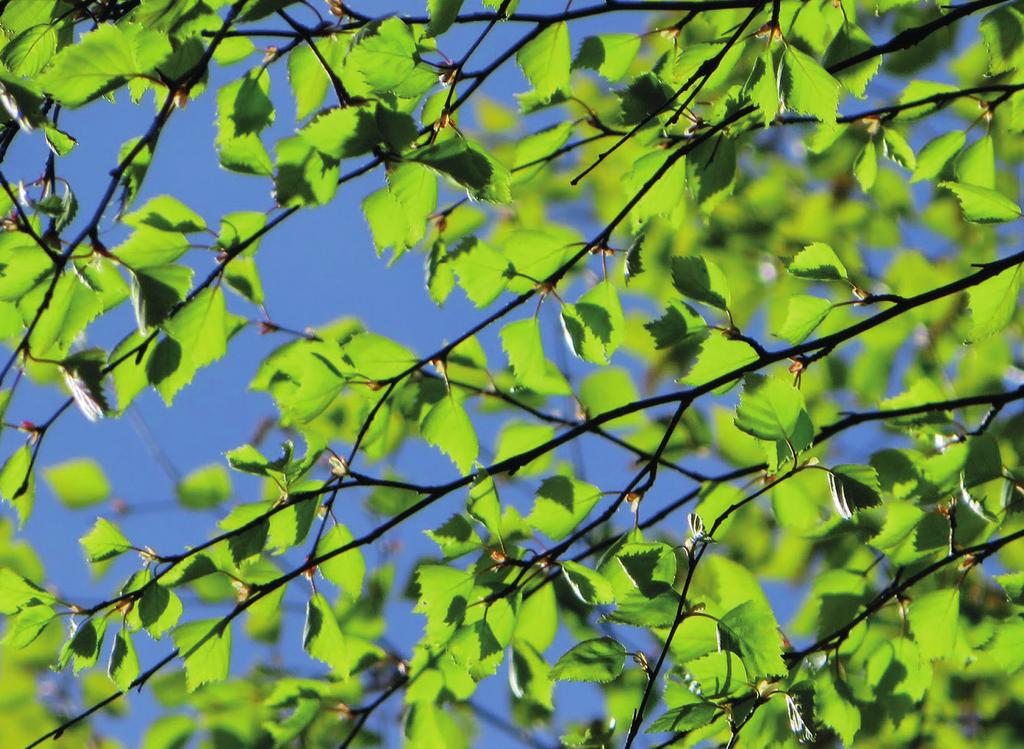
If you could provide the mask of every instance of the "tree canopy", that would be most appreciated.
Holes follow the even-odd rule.
[[[5,747],[336,747],[466,748],[482,742],[535,747],[1015,746],[1024,728],[1024,367],[1021,363],[1021,167],[1024,151],[1024,4],[999,0],[943,4],[902,0],[427,0],[426,7],[326,0],[9,0],[0,11],[0,387],[0,622],[0,743]],[[307,290],[269,257],[286,252],[292,269],[311,264],[310,248],[287,238],[305,215],[331,260],[313,273],[354,274],[354,254],[421,279],[414,293],[381,282],[376,303],[408,313],[405,330],[377,331],[339,293],[328,319],[308,319]],[[250,439],[222,445],[179,474],[163,447],[191,441],[224,411],[182,397],[195,386],[239,405],[229,417]],[[133,419],[154,458],[141,485],[123,486],[106,425]],[[209,159],[251,204],[227,211],[200,199],[197,159]],[[180,413],[182,427],[153,434],[141,420],[142,407]],[[444,331],[415,323],[420,301],[450,310]],[[105,130],[128,121],[136,134],[111,150]],[[174,502],[137,502],[170,476]],[[206,105],[214,122],[174,128]],[[57,448],[71,421],[84,437]],[[72,575],[83,554],[90,581]]]

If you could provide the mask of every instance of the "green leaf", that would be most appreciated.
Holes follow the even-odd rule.
[[[150,73],[171,51],[167,37],[157,32],[128,24],[101,24],[94,30],[86,34],[75,44],[66,46],[58,53],[49,68],[37,79],[41,86],[64,106],[78,107],[93,99],[121,86],[129,78]]]
[[[589,513],[600,499],[601,493],[598,488],[590,484],[564,476],[555,476],[545,480],[540,486],[532,509],[526,520],[532,526],[554,540],[560,540],[568,536]]]
[[[1024,16],[1018,8],[1008,6],[995,9],[980,21],[979,30],[988,52],[989,63],[988,74],[996,74],[1024,66]]]
[[[687,304],[673,301],[669,303],[662,317],[643,324],[654,340],[656,349],[665,349],[688,342],[697,341],[707,333],[708,328],[707,324],[698,312]]]
[[[853,173],[861,188],[865,192],[869,192],[874,185],[877,177],[878,171],[877,151],[873,140],[867,141],[855,160],[853,168]]]
[[[91,562],[97,562],[113,558],[133,548],[128,539],[124,536],[116,525],[102,518],[98,518],[92,529],[79,540],[85,552],[86,559]]]
[[[182,276],[187,270],[187,277],[190,281],[194,272],[191,268],[170,265],[191,248],[188,238],[180,232],[163,230],[146,224],[140,224],[126,240],[113,250],[115,256],[137,276],[145,270],[147,274],[156,275],[159,279],[159,273],[164,269],[175,268]],[[180,287],[181,283],[168,282],[169,286]],[[190,288],[189,284],[184,284],[182,295]]]
[[[909,171],[913,172],[916,167],[916,158],[913,150],[903,134],[893,128],[889,127],[883,130],[883,151],[885,156]]]
[[[780,103],[780,95],[777,76],[773,56],[770,49],[755,60],[753,69],[744,87],[744,92],[760,112],[760,121],[766,126],[773,122],[778,114]]]
[[[681,294],[694,300],[724,311],[728,309],[731,302],[731,296],[726,278],[720,268],[714,262],[702,257],[673,257],[672,262],[672,280],[675,287]]]
[[[810,295],[794,295],[789,297],[786,319],[776,335],[792,344],[802,344],[825,319],[831,311],[833,306],[830,300]]]
[[[842,280],[848,280],[847,270],[834,251],[829,245],[821,242],[815,242],[808,245],[788,261],[787,270],[793,275],[800,278],[819,281]]]
[[[427,222],[437,206],[437,178],[433,172],[421,165],[406,161],[387,174],[387,187],[370,195],[363,203],[363,209],[368,221],[378,254],[385,249],[395,247],[397,254],[419,243],[425,235]]]
[[[601,574],[578,563],[570,561],[561,562],[562,572],[573,591],[580,600],[591,605],[610,604],[614,603],[614,590],[610,582]]]
[[[823,61],[826,68],[830,68],[836,64],[859,55],[874,46],[870,37],[856,24],[847,22],[842,25],[825,52]],[[874,56],[854,66],[846,67],[835,76],[855,97],[864,98],[867,86],[879,69],[882,62],[881,56]]]
[[[23,577],[7,567],[0,567],[0,614],[10,615],[23,608],[34,606],[46,606],[54,603],[56,599],[52,594]]]
[[[333,672],[340,678],[346,678],[351,670],[348,648],[334,612],[322,594],[314,593],[307,605],[305,626],[303,633],[303,647],[309,655],[330,666]]]
[[[861,726],[861,711],[855,703],[849,687],[843,679],[836,677],[829,669],[824,669],[818,673],[814,683],[815,695],[815,714],[823,723],[833,730],[845,746],[853,746],[855,738]]]
[[[573,69],[593,69],[609,81],[617,81],[625,76],[641,48],[642,39],[639,35],[628,33],[607,33],[585,38],[582,43],[572,65]]]
[[[423,93],[437,81],[434,74],[424,79],[424,71],[418,68],[417,46],[410,29],[401,19],[392,17],[370,27],[360,36],[358,43],[349,53],[348,62],[361,73],[366,84],[374,92],[393,92],[401,96],[414,96]]]
[[[464,188],[471,199],[493,203],[509,203],[511,199],[511,176],[509,170],[483,149],[471,141],[457,136],[413,151],[407,158],[429,167]]]
[[[218,134],[215,140],[222,167],[236,172],[266,176],[273,172],[270,158],[258,134],[274,121],[274,109],[269,96],[269,75],[255,75],[249,75],[229,83],[220,89],[217,96],[217,115]]]
[[[279,141],[276,148],[277,158],[274,179],[274,198],[281,207],[307,207],[327,204],[336,193],[340,171],[338,161],[325,155],[300,135]]]
[[[7,624],[4,636],[0,642],[13,648],[19,649],[26,648],[34,642],[42,633],[47,626],[57,618],[57,614],[50,606],[42,605],[31,605],[23,608],[14,616],[7,619]]]
[[[1018,604],[1024,603],[1024,572],[1013,572],[994,576],[994,578],[1006,593],[1008,601]],[[4,571],[0,569],[0,577]],[[2,583],[0,583],[0,590],[2,590]]]
[[[1004,329],[1012,320],[1016,311],[1020,290],[1021,265],[1007,269],[968,290],[968,308],[971,318],[970,341],[975,342],[985,339]]]
[[[232,491],[230,478],[224,467],[219,464],[212,464],[200,468],[190,473],[177,484],[176,490],[179,501],[183,506],[193,509],[206,509],[215,507],[230,498]]]
[[[696,361],[684,377],[680,378],[680,382],[693,386],[702,386],[753,362],[758,358],[756,351],[745,342],[729,339],[721,335],[711,335],[705,339]],[[721,387],[728,389],[734,383],[727,383]]]
[[[172,638],[184,662],[187,689],[190,693],[204,684],[223,680],[228,677],[231,653],[231,625],[221,620],[212,619],[187,623],[179,626],[172,632]]]
[[[437,402],[426,414],[420,426],[422,435],[428,443],[442,450],[463,474],[469,473],[479,453],[479,444],[471,419],[461,404],[449,395]]]
[[[568,24],[564,22],[557,22],[547,26],[533,39],[520,49],[516,56],[516,60],[531,84],[538,99],[542,101],[547,100],[557,92],[568,87],[570,79],[571,61],[571,45]]]
[[[501,331],[502,347],[506,354],[517,385],[540,394],[553,395],[567,395],[570,391],[568,383],[552,362],[546,358],[541,337],[539,321],[535,317],[506,324]]]
[[[690,731],[708,725],[718,710],[718,706],[710,702],[694,702],[675,707],[658,717],[649,727],[646,731],[647,733],[680,732]]]
[[[151,583],[147,585],[138,606],[140,625],[155,639],[160,639],[177,624],[183,612],[183,606],[179,597],[162,583],[179,585],[202,577],[200,568],[205,568],[207,575],[213,569],[208,557],[200,555],[191,562],[186,562],[181,565],[180,579],[168,580],[169,574],[162,579],[160,584]]]
[[[330,85],[329,79],[316,55],[308,44],[300,44],[289,53],[287,63],[289,80],[296,102],[296,120],[303,120],[318,109],[323,103]],[[322,46],[318,45],[320,52],[324,54]]]
[[[66,385],[79,409],[88,420],[97,421],[111,410],[104,389],[104,371],[106,364],[106,353],[101,349],[86,349],[69,356],[61,363],[60,368]]]
[[[14,506],[19,518],[19,525],[23,526],[31,514],[34,503],[34,475],[31,469],[32,461],[32,455],[31,448],[27,445],[23,445],[10,456],[0,471],[0,497]]]
[[[193,233],[205,231],[207,227],[205,221],[197,214],[177,199],[167,195],[162,195],[149,200],[140,208],[124,216],[121,220],[130,226],[136,227],[143,226],[149,226],[162,231],[171,232]]]
[[[123,629],[116,633],[108,664],[107,674],[121,692],[127,693],[131,687],[134,680],[139,676],[140,670],[139,662],[131,636],[128,632]]]
[[[56,666],[57,670],[64,669],[69,658],[73,660],[73,670],[76,675],[83,669],[95,666],[98,660],[108,620],[101,617],[86,620],[80,624],[62,648],[59,654]]]
[[[29,78],[36,76],[45,66],[51,62],[58,48],[58,37],[56,28],[48,23],[42,23],[27,28],[8,41],[0,54],[0,61],[11,72],[18,76]]]
[[[803,397],[799,389],[789,383],[775,378],[750,375],[745,378],[744,387],[736,413],[735,426],[758,439],[791,441],[795,440],[802,420],[807,418]],[[800,449],[799,445],[794,445],[794,449]]]
[[[962,151],[956,160],[954,170],[956,182],[996,190],[996,172],[994,144],[991,136],[987,135],[980,138]]]
[[[996,190],[978,186],[947,181],[939,183],[939,187],[945,188],[954,193],[960,203],[965,219],[975,223],[1000,223],[1017,220],[1021,215],[1021,210],[1017,204]]]
[[[949,164],[964,145],[966,137],[964,131],[955,130],[943,134],[926,143],[918,154],[916,165],[910,182],[914,183],[924,180],[936,179],[945,173]]]
[[[51,151],[58,156],[63,157],[68,156],[78,143],[78,140],[54,126],[48,125],[44,125],[45,140]],[[73,200],[73,193],[68,189],[65,194],[69,200]]]
[[[780,87],[785,106],[795,112],[811,116],[825,123],[835,123],[841,87],[839,82],[814,59],[792,45],[788,45],[783,56],[780,74]]]
[[[937,590],[915,597],[911,602],[908,614],[910,629],[919,648],[922,656],[930,660],[951,656],[956,649],[958,635],[960,627],[960,590],[955,588],[951,590]]]
[[[467,237],[455,247],[448,249],[448,262],[458,276],[459,285],[463,288],[468,298],[479,308],[489,306],[506,288],[513,271],[508,259],[488,244],[474,237]]]
[[[382,139],[372,109],[361,107],[347,107],[345,108],[334,108],[318,115],[298,132],[301,140],[310,147],[316,150],[327,163],[340,161],[344,158],[356,157],[371,152],[374,145]]]
[[[366,570],[366,561],[360,548],[352,548],[325,561],[320,565],[319,570],[324,577],[342,589],[343,594],[354,601],[362,595]],[[337,524],[325,533],[317,548],[318,555],[332,552],[351,543],[354,537],[344,525]]]
[[[99,464],[90,459],[75,459],[48,468],[43,472],[46,482],[62,504],[73,509],[80,509],[104,502],[110,497],[112,489]]]
[[[426,29],[426,36],[436,37],[444,33],[450,28],[462,7],[464,0],[427,0],[429,19]]]
[[[609,682],[618,677],[622,672],[625,660],[626,650],[619,642],[608,636],[584,641],[575,646],[559,658],[552,670],[552,678],[561,681]]]
[[[178,378],[171,378],[165,383],[158,379],[155,384],[169,403],[177,389],[189,381],[197,370],[223,357],[227,350],[227,343],[233,319],[227,314],[223,293],[219,287],[205,289],[197,295],[173,317],[163,322],[163,328],[178,349],[176,367]]]
[[[568,336],[574,354],[583,360],[599,364],[606,364],[622,342],[624,335],[625,321],[617,289],[605,280],[589,290],[574,304],[562,305],[561,315],[563,326]]]
[[[719,137],[706,140],[695,148],[688,154],[685,162],[687,187],[703,213],[710,213],[721,201],[732,193],[737,174],[736,141],[719,135]],[[698,258],[673,258],[673,264],[678,260],[690,260]]]
[[[455,559],[481,547],[480,539],[476,532],[464,516],[459,514],[454,514],[441,526],[432,531],[424,531],[428,538],[436,544],[446,559]]]
[[[414,611],[424,614],[427,618],[425,637],[429,643],[446,643],[465,617],[474,585],[473,575],[445,565],[435,564],[423,564],[417,569],[416,579],[419,590],[418,601]]]
[[[160,265],[130,274],[131,286],[131,300],[139,333],[145,334],[154,326],[162,323],[176,306],[182,302],[191,287],[192,269],[183,265]]]
[[[850,519],[854,513],[864,508],[876,505],[880,502],[881,492],[877,471],[872,466],[856,465],[835,465],[827,473],[828,487],[834,507],[841,518]]]
[[[152,722],[147,729],[140,749],[182,749],[186,746],[197,728],[192,716],[178,714],[159,718]]]
[[[758,603],[750,601],[731,610],[721,617],[718,622],[719,634],[722,649],[734,650],[741,657],[747,674],[752,677],[762,677],[783,676],[789,672],[782,657],[782,638],[771,609]]]
[[[686,664],[685,671],[691,689],[696,696],[707,699],[717,699],[730,695],[747,688],[748,680],[742,660],[737,654],[727,650],[717,651]]]
[[[502,428],[499,434],[494,456],[493,462],[498,463],[534,449],[550,441],[555,436],[555,428],[550,425],[515,422],[508,422]],[[517,471],[518,475],[523,476],[535,475],[545,471],[549,467],[551,455],[549,453],[526,464]]]

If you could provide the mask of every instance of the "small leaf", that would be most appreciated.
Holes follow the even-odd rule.
[[[848,278],[847,270],[834,251],[829,245],[819,242],[815,242],[808,245],[788,261],[787,270],[794,276],[810,280],[826,281],[833,280],[844,280]]]
[[[469,473],[479,453],[479,444],[471,419],[460,403],[448,395],[433,405],[424,418],[420,426],[422,435],[426,441],[448,455],[463,474]]]
[[[592,605],[609,604],[614,603],[614,590],[612,584],[601,574],[578,563],[570,561],[566,561],[561,564],[562,572],[573,591],[582,602]]]
[[[788,45],[783,56],[780,77],[780,87],[786,107],[793,111],[815,117],[825,123],[835,123],[841,86],[838,81],[830,74],[813,58],[802,52],[793,45]]]
[[[731,302],[731,296],[725,275],[715,263],[703,257],[674,257],[672,261],[672,278],[675,288],[685,296],[724,311],[728,309]]]
[[[768,607],[749,601],[727,612],[718,622],[720,645],[721,649],[732,649],[741,656],[748,675],[752,677],[783,676],[789,672],[782,657],[782,637],[773,613]]]
[[[118,689],[125,693],[130,689],[133,682],[138,676],[140,672],[139,662],[131,636],[126,630],[122,629],[116,633],[108,664],[108,675]]]
[[[463,4],[463,0],[427,0],[429,19],[426,30],[427,36],[435,37],[444,33],[451,27]]]
[[[794,295],[789,298],[786,318],[777,335],[781,338],[795,345],[804,341],[825,319],[831,311],[833,306],[830,300],[810,295]]]
[[[465,188],[471,199],[494,203],[509,203],[511,199],[511,176],[508,169],[475,143],[459,137],[455,137],[413,151],[408,158],[427,166]]]
[[[229,674],[231,651],[231,629],[229,624],[217,619],[183,623],[172,632],[172,638],[184,662],[187,689],[190,693],[205,683],[225,680]]]
[[[92,529],[79,540],[84,550],[87,560],[91,562],[97,562],[113,558],[133,548],[131,544],[116,525],[102,518],[98,518]]]
[[[617,678],[623,669],[626,652],[625,648],[617,641],[609,637],[603,637],[585,641],[578,644],[562,656],[552,669],[552,677],[557,680],[564,681],[608,682]]]
[[[570,80],[571,48],[568,24],[564,21],[547,25],[537,36],[520,49],[516,56],[517,62],[532,85],[535,93],[540,100],[547,100],[558,91],[567,88]]]
[[[1020,290],[1021,265],[1007,269],[968,290],[968,308],[971,318],[970,341],[975,342],[989,337],[1004,329],[1012,320],[1016,311]]]
[[[0,497],[14,506],[19,518],[19,523],[22,527],[30,515],[34,504],[34,475],[31,469],[32,465],[32,451],[28,445],[24,445],[12,453],[0,471]]]
[[[936,179],[944,173],[948,165],[964,145],[966,136],[962,130],[953,130],[937,137],[925,144],[918,154],[916,165],[910,182],[914,183],[924,180]]]
[[[575,355],[583,360],[605,365],[623,341],[625,321],[617,290],[605,280],[593,287],[574,304],[563,304],[561,316],[563,326]]]
[[[341,588],[345,596],[356,601],[362,595],[367,563],[360,548],[352,548],[321,563],[319,570],[325,578]],[[324,534],[317,548],[318,555],[334,551],[351,543],[354,537],[345,526],[338,524]]]
[[[45,469],[44,474],[45,480],[59,500],[66,506],[73,509],[80,509],[104,502],[110,497],[111,487],[99,464],[90,459],[75,459]]]
[[[168,195],[162,195],[149,200],[140,208],[124,216],[121,220],[130,226],[149,226],[162,231],[190,233],[206,231],[206,222],[197,214],[180,201]]]
[[[160,583],[150,583],[145,589],[138,606],[140,625],[155,639],[161,639],[164,634],[177,624],[183,612],[183,606],[179,597],[172,591]],[[179,584],[198,578],[201,575],[194,575],[197,566],[203,566],[202,562],[210,563],[208,557],[202,556],[196,558],[199,564],[184,563],[184,576],[173,584]],[[160,582],[163,583],[167,579],[166,575]],[[168,585],[172,584],[169,580]]]
[[[570,391],[568,383],[552,362],[546,358],[541,337],[539,321],[533,317],[507,324],[501,331],[502,348],[506,353],[517,385],[540,394],[551,395],[567,395]]]
[[[873,140],[868,140],[855,160],[853,167],[853,173],[861,188],[865,192],[869,192],[873,186],[877,177],[878,169],[877,154],[875,145]]]
[[[750,375],[745,379],[744,388],[736,414],[735,424],[738,428],[759,439],[791,441],[795,438],[802,419],[807,417],[802,396],[799,389],[789,383],[775,378]],[[795,445],[794,449],[802,449]]]
[[[951,655],[956,651],[960,611],[960,590],[955,588],[953,590],[941,589],[924,594],[912,600],[907,615],[911,631],[922,655],[930,661]]]
[[[616,81],[625,76],[641,47],[642,40],[640,35],[629,33],[609,33],[585,38],[582,43],[572,65],[574,69],[593,69],[609,81]]]
[[[554,476],[544,481],[539,488],[531,513],[526,519],[529,524],[552,539],[559,540],[569,535],[594,507],[601,496],[600,490],[593,485],[564,476]]]
[[[179,501],[183,506],[193,509],[206,509],[214,507],[224,502],[231,496],[232,490],[230,478],[224,467],[219,464],[212,464],[193,471],[180,481],[176,488]]]
[[[967,221],[978,223],[1001,223],[1016,220],[1021,217],[1021,210],[1017,204],[996,190],[978,186],[947,181],[939,183],[939,187],[943,187],[954,193],[960,203],[964,216]]]
[[[346,678],[352,669],[345,640],[334,612],[322,594],[315,593],[307,605],[306,621],[303,633],[303,648],[314,658],[330,666],[339,678]]]
[[[10,615],[25,607],[48,605],[54,603],[56,599],[52,594],[8,568],[0,566],[0,614]]]

